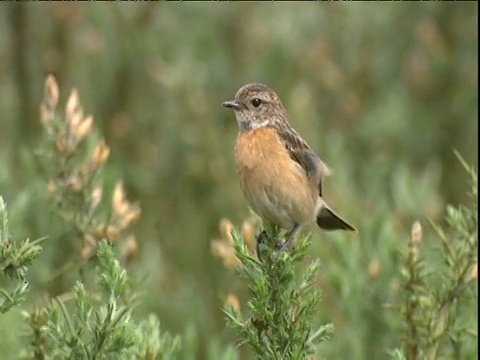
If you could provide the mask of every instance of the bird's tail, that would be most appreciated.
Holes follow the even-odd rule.
[[[332,230],[356,231],[356,229],[351,225],[344,220],[331,209],[325,205],[320,210],[317,216],[317,225],[322,229],[331,231]]]

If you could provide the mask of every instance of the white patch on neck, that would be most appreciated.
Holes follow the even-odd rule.
[[[250,125],[250,129],[253,130],[266,127],[269,123],[269,120],[264,120],[264,121],[260,123],[254,122],[253,121]]]
[[[266,127],[268,126],[270,122],[268,119],[258,123],[256,118],[252,119],[254,120],[248,119],[246,118],[237,114],[237,122],[241,131],[250,131]]]

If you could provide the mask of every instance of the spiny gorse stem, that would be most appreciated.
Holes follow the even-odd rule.
[[[441,259],[440,263],[432,260],[425,249],[421,227],[418,222],[414,224],[407,251],[404,257],[403,278],[404,301],[399,310],[404,317],[404,355],[407,360],[447,358],[463,359],[468,355],[464,344],[469,344],[468,337],[477,338],[478,320],[474,314],[478,304],[477,285],[478,273],[478,213],[477,172],[459,157],[471,177],[471,204],[467,206],[448,206],[445,219],[448,226],[445,230],[432,222],[438,242],[434,256]]]
[[[147,321],[138,322],[134,320],[133,311],[136,301],[127,272],[122,269],[111,248],[106,241],[101,241],[98,250],[98,264],[95,275],[96,287],[90,290],[81,282],[77,282],[68,296],[56,297],[45,309],[38,309],[25,314],[32,331],[32,337],[33,355],[37,358],[102,359],[171,359],[179,347],[179,338],[173,338],[167,333],[160,334],[160,323],[152,314]]]
[[[259,258],[253,256],[238,232],[234,232],[235,248],[241,264],[238,268],[239,275],[245,280],[251,293],[251,299],[247,302],[248,310],[245,315],[229,306],[224,310],[227,317],[227,323],[237,331],[239,339],[239,344],[245,344],[250,347],[259,359],[303,359],[315,353],[317,345],[329,337],[333,331],[333,325],[329,323],[314,329],[314,320],[320,300],[320,293],[315,283],[315,276],[319,266],[319,260],[313,261],[299,277],[299,264],[304,258],[310,245],[309,239],[302,239],[297,248],[278,254],[277,252],[279,233],[277,228],[268,228],[262,243],[259,247],[260,254]]]
[[[28,290],[29,286],[26,280],[26,272],[31,262],[39,256],[42,250],[40,244],[45,238],[38,239],[31,242],[27,239],[21,243],[10,235],[8,228],[8,218],[6,205],[1,196],[0,197],[0,275],[14,282],[13,289],[8,289],[0,288],[0,313],[5,313],[14,306],[25,300],[26,294]]]

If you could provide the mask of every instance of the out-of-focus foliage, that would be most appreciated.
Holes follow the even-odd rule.
[[[317,321],[336,325],[333,337],[319,347],[322,358],[384,359],[388,350],[400,347],[401,316],[383,306],[400,297],[400,249],[405,249],[412,222],[419,219],[423,226],[423,243],[431,243],[436,235],[426,220],[442,221],[445,205],[465,202],[466,176],[452,149],[457,149],[469,164],[478,165],[478,3],[391,4],[343,3],[146,3],[8,3],[0,5],[0,193],[9,205],[10,230],[20,238],[50,236],[43,244],[44,251],[28,274],[33,303],[72,288],[76,277],[64,277],[62,281],[50,281],[70,257],[82,256],[74,244],[79,234],[61,223],[56,206],[47,198],[48,179],[38,153],[47,138],[38,113],[46,76],[53,73],[60,86],[60,98],[65,99],[74,86],[81,94],[83,109],[94,116],[96,126],[112,152],[104,174],[105,193],[114,193],[115,183],[122,178],[129,199],[140,202],[143,214],[135,230],[139,246],[138,256],[127,265],[143,290],[140,315],[155,311],[165,330],[182,336],[181,359],[250,357],[248,353],[235,354],[233,333],[226,331],[221,307],[229,294],[237,294],[241,306],[245,306],[246,290],[211,252],[210,241],[217,236],[219,219],[227,217],[237,224],[250,215],[238,185],[232,151],[237,129],[232,113],[220,107],[222,101],[232,98],[239,87],[248,82],[264,82],[276,90],[284,102],[294,126],[334,171],[325,186],[326,199],[359,229],[359,235],[329,234],[313,229],[310,255],[322,261],[318,283],[323,292]],[[13,354],[21,347],[21,340],[13,336],[25,324],[13,311],[0,318],[0,349]]]
[[[404,318],[403,349],[408,359],[435,359],[442,358],[469,359],[478,356],[478,318],[471,313],[478,311],[478,172],[469,166],[460,158],[471,179],[471,202],[466,206],[448,206],[445,217],[448,226],[445,230],[434,224],[437,235],[437,243],[423,245],[423,231],[419,222],[414,223],[407,251],[405,251],[401,272],[402,276],[402,298],[395,306]],[[438,261],[431,261],[432,256]]]

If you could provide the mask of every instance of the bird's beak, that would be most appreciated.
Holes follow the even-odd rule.
[[[239,110],[241,107],[241,105],[239,101],[235,100],[230,100],[222,103],[223,106],[229,108],[233,108],[235,110]]]

